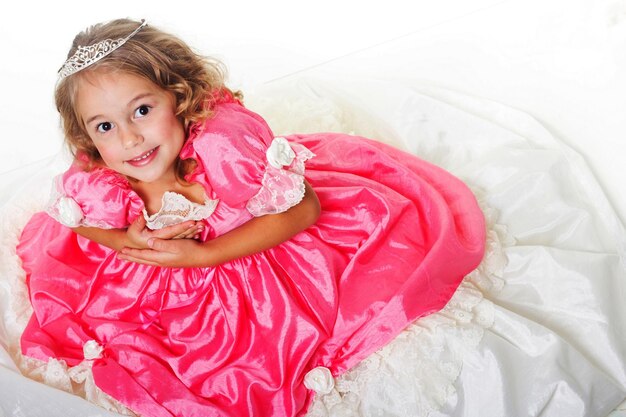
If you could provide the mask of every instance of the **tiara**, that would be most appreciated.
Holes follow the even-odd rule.
[[[91,65],[105,57],[124,44],[141,30],[148,23],[142,18],[140,26],[127,36],[116,40],[106,39],[89,46],[79,46],[74,54],[69,58],[65,62],[58,72],[60,80]]]

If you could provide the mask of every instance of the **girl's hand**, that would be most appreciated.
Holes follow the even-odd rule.
[[[127,229],[126,234],[129,245],[127,246],[134,248],[149,248],[148,241],[153,238],[168,240],[173,239],[194,239],[203,229],[203,224],[192,220],[160,229],[156,230],[150,230],[146,225],[146,221],[144,217],[140,215]]]
[[[149,265],[165,267],[190,267],[207,266],[206,245],[194,240],[187,239],[173,240],[167,240],[156,238],[151,238],[147,241],[149,249],[124,247],[118,254],[118,259]]]
[[[258,253],[271,248],[289,239],[316,222],[321,210],[319,201],[314,191],[309,184],[305,181],[306,192],[302,201],[285,212],[256,217],[228,232],[202,243],[190,239],[168,240],[155,237],[148,238],[147,243],[150,249],[125,247],[121,249],[118,258],[134,262],[151,265],[171,267],[213,267],[232,260]]]

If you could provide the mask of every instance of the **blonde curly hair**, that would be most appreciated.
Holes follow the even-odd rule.
[[[66,142],[75,156],[77,152],[83,153],[93,162],[101,161],[100,154],[91,140],[76,109],[76,96],[79,80],[87,74],[101,69],[121,71],[142,77],[149,80],[161,88],[174,94],[176,101],[175,114],[182,122],[187,132],[192,123],[203,120],[211,116],[214,102],[224,93],[231,94],[240,100],[241,92],[232,92],[225,86],[226,70],[224,64],[218,60],[197,54],[187,44],[177,37],[147,24],[123,45],[99,61],[84,69],[61,79],[57,84],[55,91],[55,103],[60,116]],[[68,53],[68,58],[74,55],[78,47],[92,45],[103,40],[123,38],[138,28],[141,22],[128,19],[117,19],[110,22],[95,24],[76,36]]]

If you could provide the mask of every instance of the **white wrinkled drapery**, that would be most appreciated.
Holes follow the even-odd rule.
[[[246,105],[264,116],[278,135],[296,132],[339,131],[371,137],[393,144],[443,167],[466,181],[477,195],[487,215],[490,232],[488,255],[480,269],[470,276],[445,310],[417,322],[395,341],[334,382],[333,391],[316,398],[309,412],[311,416],[335,415],[390,416],[497,416],[605,416],[626,397],[625,349],[626,315],[623,301],[626,297],[626,233],[582,157],[555,138],[547,129],[529,115],[489,101],[438,88],[409,83],[348,80],[302,80],[274,83],[246,97]],[[1,183],[0,335],[3,348],[0,358],[0,401],[6,415],[45,416],[115,416],[76,397],[21,376],[15,363],[24,371],[43,379],[53,371],[66,372],[59,364],[29,364],[18,356],[19,334],[29,316],[26,290],[13,249],[21,227],[46,201],[53,174],[65,168],[62,156],[3,175]],[[64,388],[81,392],[114,408],[92,385],[73,382]]]

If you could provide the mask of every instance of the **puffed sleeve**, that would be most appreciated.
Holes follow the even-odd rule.
[[[260,187],[253,197],[249,199],[246,206],[250,213],[257,216],[282,212],[299,203],[303,198],[305,193],[304,176],[306,160],[315,155],[302,145],[294,143],[289,143],[284,137],[275,137],[266,151],[264,169]]]
[[[260,116],[238,105],[230,104],[221,108],[213,120],[205,126],[192,140],[192,152],[188,147],[184,157],[194,157],[207,176],[209,183],[219,199],[234,207],[243,206],[254,216],[280,213],[299,203],[305,195],[305,161],[315,155],[305,147],[296,143],[291,143],[282,137],[274,137],[271,131]]]
[[[84,171],[80,163],[75,162],[68,170],[55,178],[50,200],[46,207],[46,212],[60,223],[69,227],[87,226],[107,229],[116,228],[125,228],[140,214],[143,207],[143,203],[139,196],[134,192],[125,178],[108,169],[98,168],[88,171]]]

